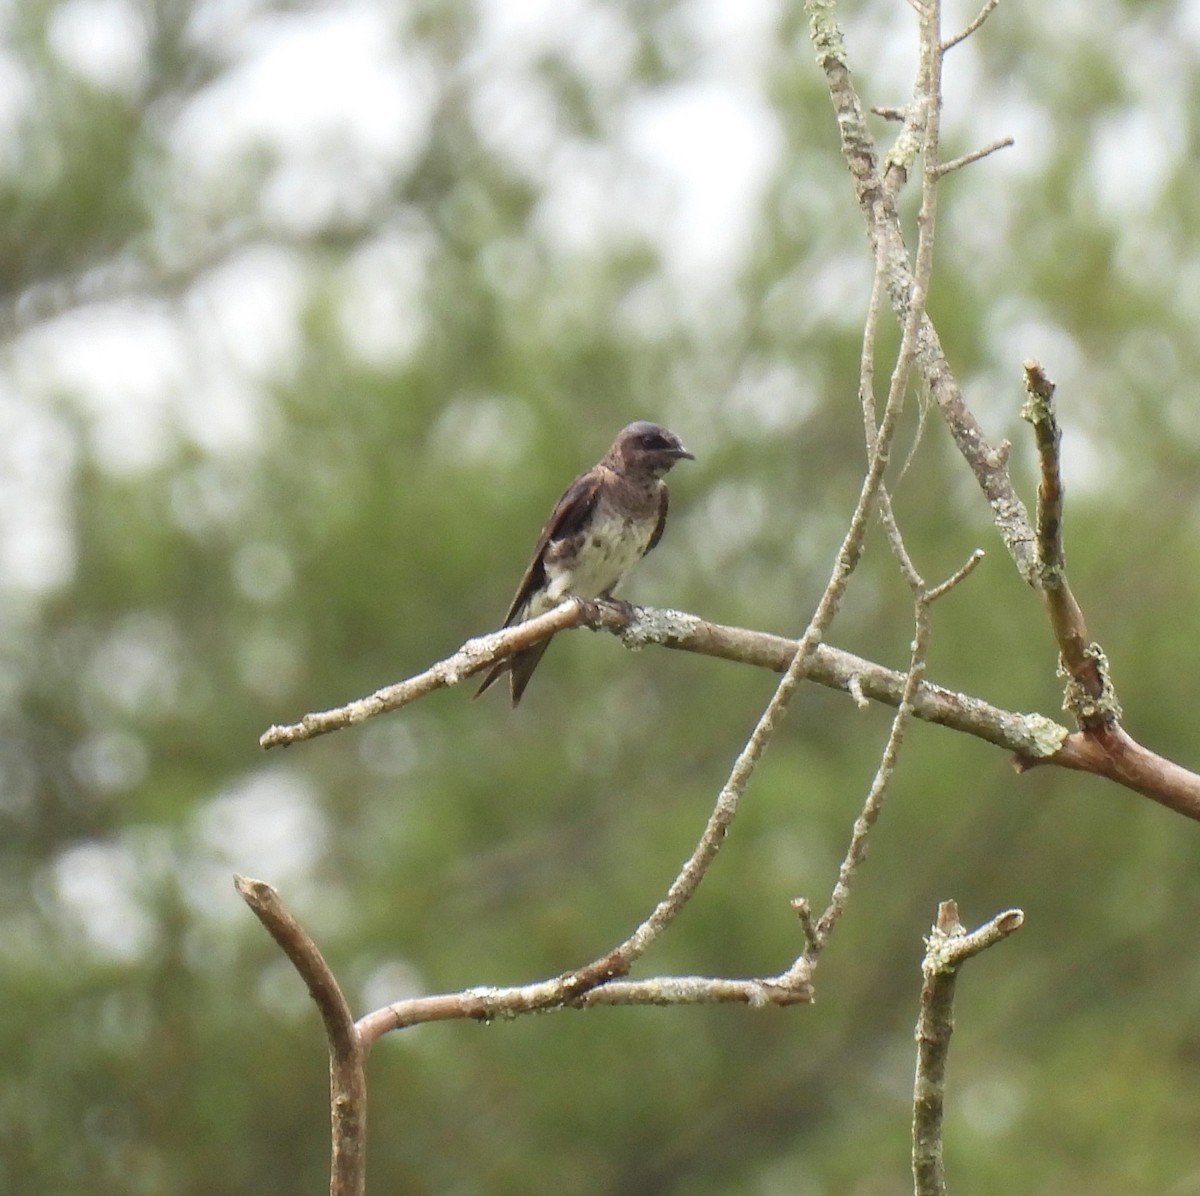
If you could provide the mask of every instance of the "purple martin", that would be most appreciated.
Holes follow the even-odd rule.
[[[679,459],[695,459],[675,434],[660,425],[640,420],[624,428],[600,462],[574,480],[558,501],[544,527],[504,622],[506,628],[552,609],[569,596],[610,599],[615,589],[638,561],[657,545],[662,535],[668,513],[668,493],[663,477]],[[509,674],[512,705],[515,709],[550,640],[545,640],[492,665],[475,696],[480,695],[505,673]]]

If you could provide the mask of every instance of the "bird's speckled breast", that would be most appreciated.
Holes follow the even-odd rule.
[[[536,600],[537,610],[531,609],[529,615],[553,608],[569,593],[590,599],[612,591],[646,552],[657,522],[657,510],[648,511],[647,516],[633,516],[627,511],[619,511],[603,499],[598,505],[586,531],[551,544],[546,550],[545,565],[548,585]]]

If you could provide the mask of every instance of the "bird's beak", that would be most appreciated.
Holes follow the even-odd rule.
[[[677,448],[670,450],[670,455],[677,459],[684,459],[695,460],[695,456],[681,444]]]

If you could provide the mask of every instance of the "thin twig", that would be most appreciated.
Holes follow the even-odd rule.
[[[877,246],[871,292],[869,297],[861,349],[859,391],[868,461],[876,451],[878,436],[874,397],[875,373],[875,347],[880,311],[884,289],[884,261],[881,246]],[[879,496],[879,510],[889,544],[909,584],[919,588],[921,583],[905,547],[893,514],[889,489],[881,484]],[[911,355],[901,353],[898,358],[890,386],[894,389],[898,381],[906,385]]]
[[[862,679],[856,675],[852,675],[849,679],[847,688],[850,696],[860,710],[870,709],[870,701],[864,693],[862,686]]]
[[[932,272],[937,202],[937,175],[940,159],[940,132],[942,55],[940,41],[941,0],[927,0],[921,23],[921,35],[924,83],[925,133],[922,155],[921,206],[917,216],[918,240],[913,271],[914,277],[908,304],[908,318],[912,338],[915,342],[921,324],[926,318],[925,308]]]
[[[807,946],[810,950],[816,946],[817,941],[810,903],[806,898],[800,897],[792,900],[791,905],[801,924]]]
[[[454,653],[417,675],[383,688],[368,696],[328,710],[306,714],[298,723],[272,726],[260,736],[259,745],[265,749],[288,745],[356,724],[383,713],[398,709],[437,690],[454,685],[486,668],[496,660],[524,649],[562,630],[578,626],[587,619],[589,611],[586,605],[574,599],[568,599],[550,611],[511,627],[469,640]]]
[[[947,1055],[954,1022],[954,998],[958,969],[965,960],[1014,933],[1023,923],[1024,914],[1018,909],[1006,911],[968,935],[959,922],[956,902],[946,901],[939,906],[938,919],[929,936],[922,970],[924,978],[916,1034],[918,1046],[913,1108],[913,1171],[916,1196],[946,1196],[942,1141],[942,1129]]]
[[[927,601],[931,603],[937,601],[952,589],[956,587],[970,575],[984,559],[986,554],[982,549],[975,549],[965,563],[953,574],[945,580],[929,590],[926,595]]]
[[[941,50],[943,54],[947,51],[973,35],[984,23],[999,4],[999,0],[986,0],[981,10],[971,22],[956,34],[941,43]]]
[[[878,818],[887,794],[905,732],[913,714],[912,697],[919,684],[924,667],[928,640],[928,627],[923,604],[918,604],[917,628],[913,643],[913,650],[902,699],[894,717],[888,739],[861,811],[855,822],[847,852],[842,861],[829,903],[816,924],[809,953],[813,963],[826,945],[848,902],[851,886],[858,867],[865,857],[870,832]]]
[[[900,702],[882,755],[862,810],[856,820],[846,854],[841,864],[829,904],[815,926],[809,956],[812,963],[827,944],[830,936],[846,907],[855,874],[866,854],[870,832],[881,812],[894,772],[903,738],[914,713],[913,702],[924,672],[930,636],[929,612],[931,605],[966,578],[979,562],[981,555],[977,551],[952,577],[931,589],[922,585],[914,600],[914,634],[910,664]]]
[[[905,686],[885,746],[862,809],[857,818],[828,905],[815,926],[808,954],[813,966],[846,908],[853,880],[866,854],[870,834],[886,800],[906,730],[913,716],[913,698],[924,674],[930,633],[929,606],[952,587],[948,582],[930,591],[910,557],[896,522],[887,490],[879,486],[879,506],[890,545],[914,598],[914,634]],[[922,204],[918,218],[918,242],[912,292],[904,322],[901,343],[890,381],[888,407],[892,407],[906,391],[932,273],[936,207],[935,173],[937,162],[940,103],[940,0],[930,0],[916,10],[921,14],[921,53],[912,111],[925,115],[906,124],[906,129],[919,134],[923,142]],[[865,329],[860,380],[865,435],[869,455],[873,460],[886,451],[876,429],[872,400],[874,334],[883,279],[882,246],[877,243],[875,276]],[[970,572],[970,562],[950,580],[955,583]]]
[[[970,152],[940,164],[937,168],[936,174],[939,179],[953,172],[983,159],[1004,148],[1012,147],[1015,143],[1013,136],[1006,136]]]
[[[365,1191],[365,1164],[367,1109],[365,1070],[365,1048],[342,990],[315,943],[295,918],[287,911],[275,890],[266,882],[238,876],[234,878],[236,890],[287,956],[306,985],[322,1017],[330,1054],[330,1104],[332,1129],[331,1196],[362,1196]]]

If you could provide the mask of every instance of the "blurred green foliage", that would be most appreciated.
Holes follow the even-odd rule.
[[[327,1170],[324,1045],[305,991],[232,891],[234,870],[270,879],[319,940],[360,1011],[401,995],[552,976],[611,947],[653,906],[692,845],[773,678],[668,652],[627,655],[609,636],[561,636],[518,712],[452,690],[387,719],[267,757],[256,746],[265,726],[357,696],[424,667],[500,617],[550,502],[630,418],[657,418],[677,429],[700,459],[673,475],[671,527],[626,593],[738,624],[796,634],[821,590],[864,468],[855,382],[869,260],[799,5],[761,6],[755,53],[726,52],[714,6],[670,0],[543,11],[527,52],[493,37],[499,5],[364,6],[420,120],[392,159],[336,137],[252,138],[216,153],[220,87],[239,79],[245,107],[264,101],[244,63],[339,9],[41,0],[5,12],[9,147],[0,159],[0,299],[4,320],[0,615],[0,1190],[17,1195],[316,1193]],[[925,726],[914,728],[848,914],[822,964],[814,1008],[570,1011],[505,1025],[430,1025],[385,1038],[371,1059],[371,1191],[418,1193],[904,1193],[921,936],[948,895],[974,923],[1009,905],[1027,911],[1023,933],[969,967],[960,986],[947,1144],[951,1182],[969,1192],[1199,1192],[1200,876],[1195,828],[1148,802],[1087,776],[1013,772],[998,751]],[[946,155],[1014,131],[1018,147],[945,181],[932,311],[951,361],[992,437],[1013,439],[1013,471],[1031,497],[1028,435],[1019,423],[1021,358],[1036,354],[1059,384],[1067,451],[1069,560],[1075,589],[1111,659],[1132,732],[1186,765],[1198,763],[1190,699],[1200,667],[1197,351],[1200,216],[1195,200],[1200,31],[1187,5],[1004,5],[947,67]],[[642,971],[752,975],[779,971],[800,949],[789,898],[824,899],[887,731],[888,713],[804,689],[705,887]],[[1012,708],[1058,712],[1053,645],[1036,601],[1014,576],[965,469],[914,393],[900,442],[917,447],[895,499],[914,558],[931,579],[950,573],[980,544],[989,559],[935,614],[930,677]],[[628,135],[638,108],[702,82],[750,96],[771,126],[777,154],[733,266],[696,281],[664,247],[673,209]],[[832,640],[900,668],[911,634],[906,593],[877,530]],[[869,3],[845,11],[856,76],[869,103],[903,103],[913,31],[906,6]],[[105,355],[93,320],[105,311],[130,333]]]

